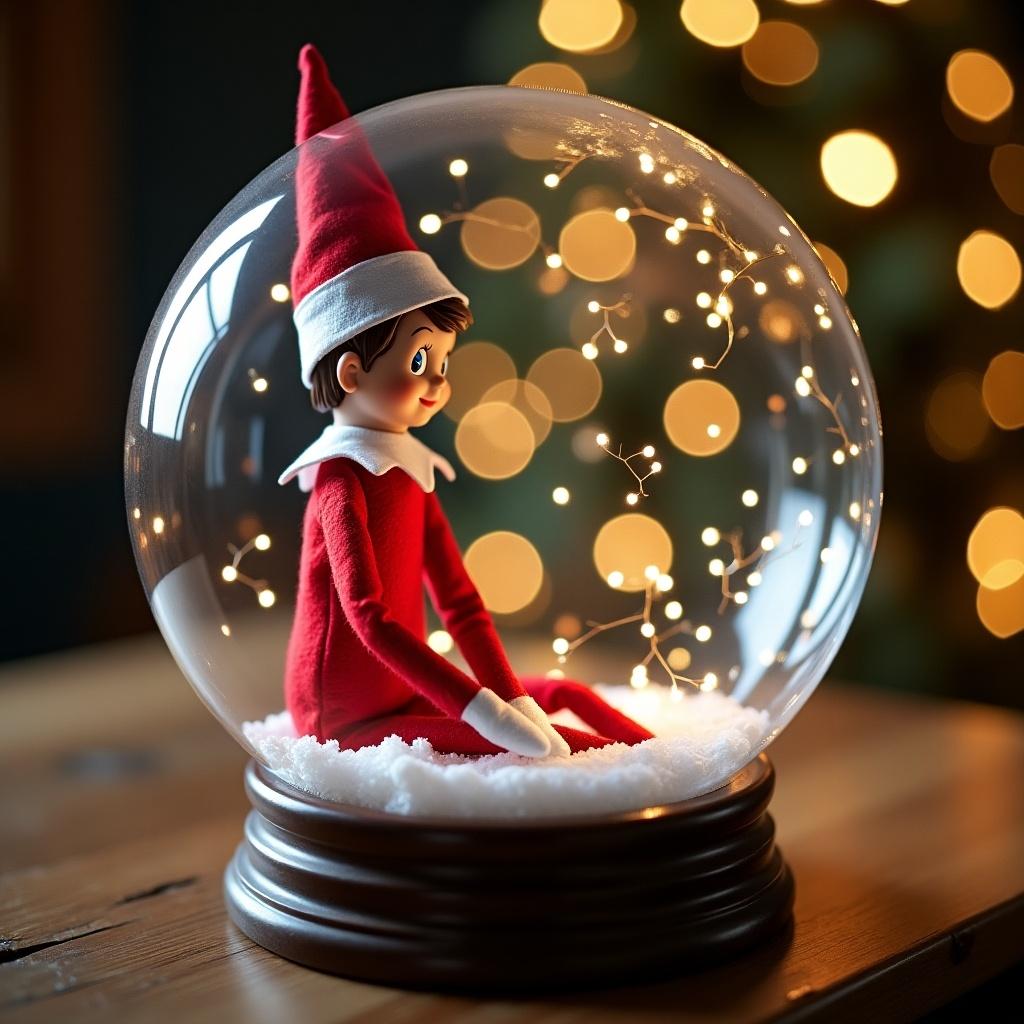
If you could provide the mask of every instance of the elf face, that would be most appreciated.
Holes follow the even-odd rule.
[[[369,372],[364,371],[356,354],[347,352],[338,363],[338,377],[346,396],[337,411],[343,422],[397,432],[425,425],[450,399],[451,387],[446,378],[449,355],[456,341],[456,332],[440,330],[422,310],[414,310],[401,317],[394,341],[388,350],[374,361]]]

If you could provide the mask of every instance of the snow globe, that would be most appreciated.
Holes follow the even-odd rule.
[[[303,964],[366,980],[421,987],[515,991],[600,984],[679,971],[729,956],[777,933],[790,918],[794,889],[766,811],[775,779],[765,751],[809,698],[845,636],[866,582],[881,513],[881,439],[875,391],[855,322],[813,244],[781,207],[727,158],[667,122],[597,96],[499,86],[437,91],[348,117],[315,50],[303,50],[299,144],[242,189],[187,254],[156,312],[135,375],[124,444],[128,522],[142,579],[164,639],[197,695],[252,757],[245,781],[253,809],[224,885],[231,919],[257,942]],[[453,299],[473,313],[457,323],[422,314]],[[410,409],[399,428],[379,410]]]

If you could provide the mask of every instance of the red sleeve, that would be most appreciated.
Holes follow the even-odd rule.
[[[480,683],[492,689],[506,701],[527,693],[511,667],[490,615],[465,568],[459,548],[435,490],[426,494],[426,513],[424,547],[424,564],[428,590],[435,608]]]
[[[481,689],[479,684],[396,620],[384,600],[369,530],[365,494],[357,476],[349,470],[343,470],[317,487],[318,511],[335,588],[346,616],[357,634],[370,652],[450,717],[459,718],[467,703]]]

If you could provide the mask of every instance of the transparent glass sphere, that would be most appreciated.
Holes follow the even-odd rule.
[[[456,481],[437,478],[438,495],[518,674],[557,674],[624,693],[637,717],[676,716],[708,694],[758,717],[758,732],[743,761],[767,746],[796,714],[828,668],[851,622],[869,571],[881,505],[881,441],[874,386],[855,323],[821,258],[787,212],[729,160],[672,125],[599,97],[505,87],[483,87],[430,93],[379,107],[336,126],[329,160],[360,159],[352,134],[358,128],[394,186],[413,237],[470,300],[476,323],[458,340],[450,360],[451,401],[416,435],[455,464]],[[302,146],[279,159],[232,199],[192,248],[158,307],[134,377],[125,446],[126,499],[135,553],[156,620],[179,665],[201,698],[238,741],[263,758],[246,725],[283,710],[283,661],[293,614],[305,494],[276,477],[327,425],[302,386],[288,281],[296,244],[294,174]],[[426,628],[434,648],[459,661],[429,604]],[[705,791],[725,781],[725,765],[700,782]]]

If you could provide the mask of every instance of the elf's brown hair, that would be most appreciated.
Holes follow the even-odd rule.
[[[338,346],[318,361],[311,375],[312,384],[310,394],[311,403],[317,411],[325,412],[342,404],[346,394],[337,379],[337,363],[346,352],[355,352],[365,373],[369,372],[374,362],[390,348],[394,342],[401,315],[370,327]],[[453,297],[435,301],[419,308],[440,331],[464,332],[473,322],[473,314],[461,299]]]

